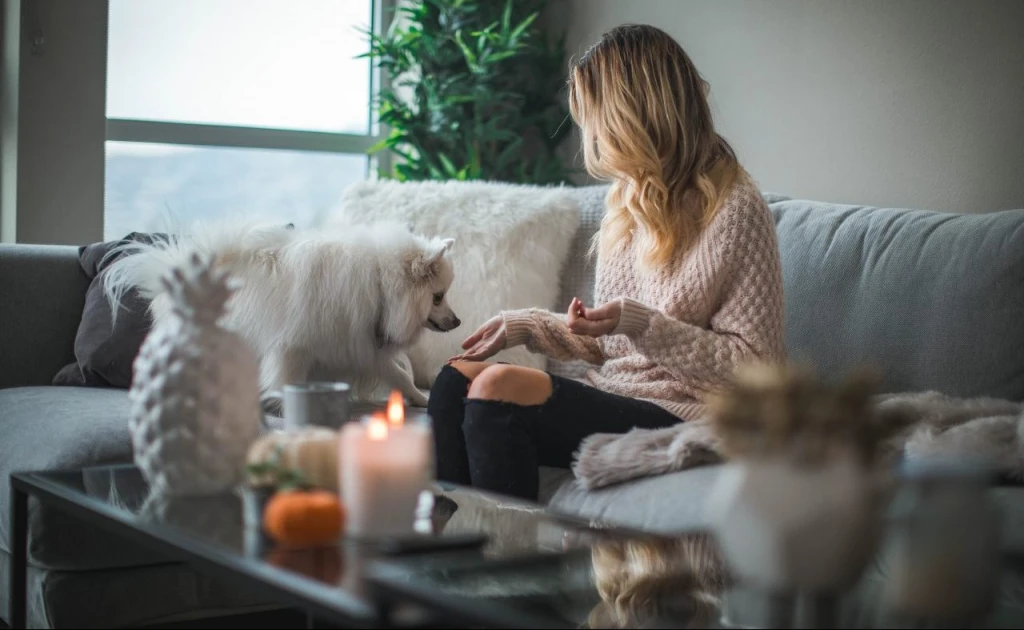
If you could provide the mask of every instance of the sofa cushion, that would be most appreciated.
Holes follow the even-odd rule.
[[[119,259],[131,254],[132,250],[120,251],[110,255],[116,247],[137,243],[151,244],[168,236],[133,232],[120,240],[95,243],[79,248],[79,260],[82,271],[90,281],[74,345],[76,361],[62,368],[54,378],[53,385],[109,386],[127,388],[131,385],[133,362],[150,328],[148,301],[140,297],[135,289],[130,290],[123,296],[116,320],[104,290],[104,282],[107,268]]]
[[[586,490],[575,479],[565,479],[550,500],[549,507],[558,512],[584,517],[596,522],[614,524],[657,533],[674,533],[708,526],[703,507],[720,471],[720,466],[708,466],[645,478],[596,490]]]
[[[330,223],[344,225],[348,223],[364,224],[388,220],[406,223],[413,232],[430,237],[454,238],[455,244],[448,256],[454,267],[456,277],[448,293],[448,302],[462,321],[462,328],[452,333],[424,332],[408,351],[415,382],[420,387],[429,387],[448,359],[461,352],[461,341],[500,311],[532,307],[555,308],[559,279],[581,215],[572,195],[566,189],[490,182],[408,182],[383,181],[357,183],[346,190],[338,210],[331,215]],[[542,369],[546,359],[521,347],[502,351],[492,359]]]
[[[131,462],[132,454],[128,429],[129,405],[126,390],[101,388],[51,387],[44,386],[0,390],[0,478],[6,480],[11,472],[58,469],[72,469],[101,464]],[[165,561],[162,557],[129,544],[58,510],[42,508],[34,500],[30,505],[29,547],[31,564],[50,569],[79,570],[152,564]],[[10,508],[9,484],[5,482],[0,489],[0,550],[10,552],[9,512]],[[83,490],[87,480],[83,478]]]
[[[867,365],[880,369],[885,392],[936,391],[959,397],[990,396],[1019,401],[1024,395],[1024,209],[973,215],[839,205],[801,200],[784,200],[769,204],[776,220],[782,260],[786,310],[786,341],[790,359],[812,363],[825,377],[839,377],[856,366]]]

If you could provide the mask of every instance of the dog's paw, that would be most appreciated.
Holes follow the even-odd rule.
[[[409,404],[416,407],[426,407],[428,402],[428,395],[419,390],[414,390],[407,394]]]

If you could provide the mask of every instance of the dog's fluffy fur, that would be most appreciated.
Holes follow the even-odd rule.
[[[171,313],[169,298],[163,293],[160,279],[195,253],[229,269],[240,284],[221,323],[244,338],[260,358],[261,387],[264,392],[317,377],[349,381],[358,397],[366,397],[382,384],[399,389],[413,405],[425,405],[426,398],[400,364],[407,349],[425,328],[444,332],[459,326],[459,321],[447,303],[446,295],[455,275],[446,254],[453,245],[453,239],[427,239],[413,234],[398,223],[335,226],[328,229],[296,230],[290,226],[226,221],[197,224],[188,234],[155,243],[125,245],[134,253],[115,262],[106,274],[105,290],[115,313],[125,292],[134,288],[150,302],[154,326]]]

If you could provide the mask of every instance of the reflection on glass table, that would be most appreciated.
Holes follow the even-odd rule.
[[[709,534],[696,533],[669,537],[655,536],[591,539],[589,546],[577,547],[567,543],[565,553],[486,560],[465,555],[410,558],[376,563],[370,579],[393,601],[413,600],[438,610],[443,619],[455,625],[479,625],[487,627],[583,627],[596,628],[717,627],[723,594],[728,582],[721,555]]]
[[[436,486],[425,532],[415,538],[377,541],[339,540],[338,544],[307,548],[288,548],[275,544],[262,531],[262,507],[268,496],[250,489],[204,497],[171,497],[151,493],[139,470],[131,466],[102,466],[75,471],[31,473],[39,490],[33,493],[45,501],[48,494],[87,510],[89,519],[119,535],[170,552],[171,557],[214,567],[249,582],[261,582],[288,594],[289,600],[316,611],[318,615],[333,614],[346,622],[375,619],[377,610],[366,576],[373,562],[383,557],[410,556],[424,558],[445,555],[495,560],[557,554],[567,549],[581,548],[615,533],[596,530],[588,522],[552,514],[540,506],[494,496],[468,488]],[[408,605],[400,607],[397,623],[422,617],[422,609]]]
[[[814,599],[785,600],[731,580],[716,541],[708,533],[692,532],[658,536],[620,529],[600,529],[588,521],[553,514],[542,507],[459,487],[436,487],[424,534],[411,546],[401,539],[374,543],[344,539],[331,546],[288,550],[270,541],[261,530],[260,505],[267,498],[249,490],[207,497],[169,498],[152,495],[137,469],[130,466],[109,466],[76,471],[28,473],[30,494],[58,506],[77,507],[90,521],[126,538],[170,552],[171,558],[217,568],[220,575],[237,576],[240,587],[254,583],[270,587],[282,600],[339,623],[407,624],[424,622],[493,627],[819,627],[825,616],[812,617]],[[886,583],[892,574],[893,560],[883,549],[855,587],[830,604],[832,627],[890,627],[898,621],[885,606]],[[972,627],[1024,627],[1024,583],[1020,551],[1011,545],[1001,551],[997,601],[991,613]],[[779,615],[780,604],[788,606],[793,616]],[[935,625],[912,618],[915,627]]]

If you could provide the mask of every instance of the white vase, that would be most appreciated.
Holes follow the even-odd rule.
[[[835,593],[852,586],[870,559],[877,545],[880,519],[871,476],[851,452],[842,454],[818,468],[799,467],[783,457],[726,464],[707,504],[708,515],[731,573],[746,584],[766,591],[789,592]]]
[[[133,383],[130,390],[131,416],[130,428],[135,461],[155,493],[184,496],[219,493],[230,489],[242,482],[248,447],[258,436],[262,415],[259,402],[259,368],[256,356],[239,336],[217,324],[235,287],[223,272],[213,268],[211,263],[193,256],[189,263],[175,270],[163,281],[174,312],[149,333],[134,363]]]

